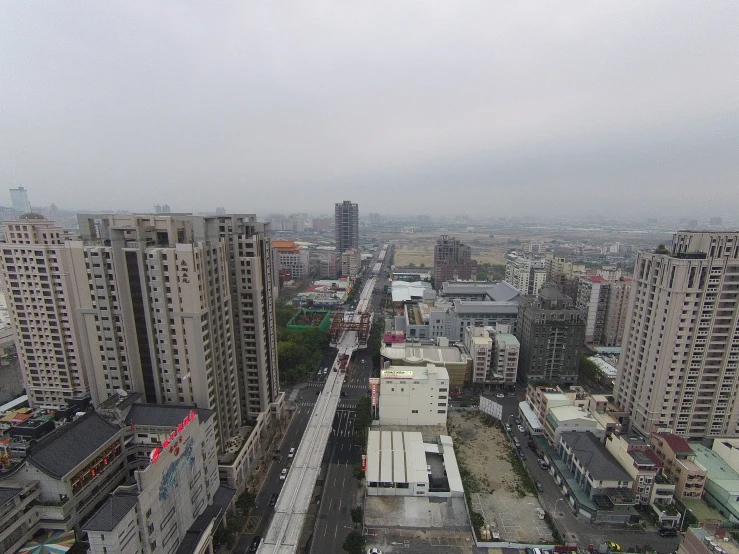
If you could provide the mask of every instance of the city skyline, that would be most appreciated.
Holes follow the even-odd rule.
[[[421,213],[520,214],[609,213],[627,208],[630,213],[726,215],[739,201],[736,184],[739,113],[736,109],[739,5],[726,3],[622,3],[612,6],[560,2],[531,10],[524,6],[462,3],[455,6],[378,4],[369,10],[335,4],[287,9],[281,6],[183,7],[173,3],[142,9],[132,6],[48,6],[43,10],[17,4],[6,8],[0,22],[0,61],[9,87],[0,88],[0,142],[8,158],[0,173],[7,186],[25,186],[36,205],[71,203],[83,210],[100,210],[102,203],[137,212],[163,202],[184,213],[205,205],[263,213],[279,205],[285,212],[327,210],[337,197],[350,197],[368,213],[400,211],[392,206],[412,205]]]

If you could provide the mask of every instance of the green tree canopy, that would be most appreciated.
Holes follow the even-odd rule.
[[[346,538],[343,544],[342,549],[351,554],[364,554],[366,542],[365,538],[359,531],[353,530],[349,534]]]

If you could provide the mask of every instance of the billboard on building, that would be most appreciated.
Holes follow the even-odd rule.
[[[372,407],[376,407],[377,403],[377,389],[380,382],[380,378],[369,378],[369,383],[371,390],[371,403]]]
[[[502,420],[502,405],[499,404],[490,399],[486,398],[481,395],[479,403],[479,410],[484,413],[490,416],[499,420]]]

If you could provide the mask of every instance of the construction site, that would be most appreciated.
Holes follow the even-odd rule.
[[[329,328],[330,345],[336,347],[345,333],[355,331],[358,343],[357,347],[361,349],[366,347],[371,328],[372,318],[370,313],[361,313],[348,312],[344,313],[332,313]]]

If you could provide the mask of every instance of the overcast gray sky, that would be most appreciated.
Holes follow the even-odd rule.
[[[612,215],[630,211],[701,215],[737,213],[739,198],[739,1],[537,2],[484,1],[263,2],[177,2],[2,2],[0,11],[0,204],[9,205],[8,187],[25,185],[33,204],[74,208],[150,210],[154,203],[168,203],[177,211],[211,210],[220,205],[234,211],[331,212],[335,201],[350,199],[360,203],[360,212],[494,215],[604,212]]]

